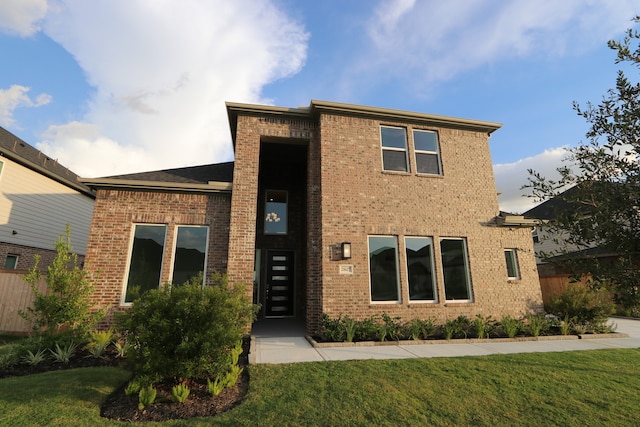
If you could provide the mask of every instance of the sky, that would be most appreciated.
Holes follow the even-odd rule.
[[[225,101],[295,107],[308,105],[312,99],[349,103],[504,123],[489,139],[501,210],[522,213],[536,203],[521,190],[531,168],[551,178],[569,148],[584,141],[588,125],[572,110],[572,103],[599,102],[608,89],[614,87],[618,64],[606,41],[622,38],[640,9],[636,0],[326,0],[320,1],[276,0],[6,0],[0,1],[0,125],[81,176],[87,178],[222,162],[233,159]]]

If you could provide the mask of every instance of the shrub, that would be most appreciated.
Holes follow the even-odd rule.
[[[136,373],[165,378],[195,378],[214,377],[227,371],[231,361],[231,351],[241,339],[247,327],[253,319],[255,310],[246,296],[245,286],[228,286],[226,276],[216,274],[213,279],[214,286],[202,286],[201,278],[196,278],[187,284],[171,287],[167,286],[147,292],[134,302],[130,309],[117,315],[117,328],[126,335],[132,344],[128,354]]]
[[[151,404],[155,401],[157,390],[153,386],[149,386],[140,390],[139,395],[139,400],[138,409],[141,410],[145,407]]]
[[[358,322],[355,320],[347,316],[345,316],[343,320],[344,327],[345,331],[346,341],[349,342],[353,342],[357,329]]]
[[[528,313],[527,318],[527,331],[531,336],[536,337],[546,334],[549,330],[551,325],[549,319],[548,321],[543,313],[535,314]]]
[[[318,334],[321,340],[326,341],[335,342],[339,342],[344,341],[345,337],[345,328],[343,324],[342,315],[335,319],[331,319],[327,313],[323,313]]]
[[[55,244],[56,255],[51,265],[47,267],[46,281],[48,289],[47,293],[41,292],[38,287],[41,278],[41,274],[38,268],[40,259],[39,255],[35,255],[35,263],[32,269],[24,276],[24,280],[30,285],[34,295],[33,307],[29,307],[26,311],[21,311],[20,315],[26,320],[32,323],[32,328],[35,335],[55,336],[64,330],[76,340],[84,340],[88,331],[93,329],[104,313],[103,311],[94,312],[90,297],[93,292],[94,286],[87,272],[79,267],[77,255],[72,253],[70,225],[67,225],[64,234],[60,236]]]
[[[382,312],[382,322],[379,326],[379,333],[380,341],[385,341],[386,337],[392,340],[399,340],[405,338],[406,333],[405,332],[404,327],[400,320],[400,317],[391,318],[386,312]]]
[[[414,340],[423,339],[425,340],[434,334],[436,328],[433,319],[424,319],[414,318],[407,324],[406,328],[410,336]]]
[[[355,341],[370,341],[375,339],[378,331],[378,327],[376,323],[374,316],[358,321],[356,325],[356,330],[354,338]]]
[[[466,338],[468,334],[471,324],[470,320],[464,315],[460,315],[455,319],[446,321],[442,328],[444,336],[444,338],[448,340],[454,338]]]
[[[173,401],[174,401],[178,403],[182,403],[186,400],[190,393],[190,389],[189,388],[186,384],[182,383],[175,386],[173,386],[171,392]]]
[[[55,348],[49,350],[54,361],[59,363],[68,364],[71,358],[74,354],[77,348],[77,344],[71,343],[66,346],[60,346],[60,344],[56,343]]]
[[[486,318],[479,314],[477,314],[475,318],[471,323],[471,330],[473,334],[476,338],[488,338],[495,328],[495,323],[490,316]]]
[[[94,331],[90,333],[89,341],[86,347],[90,354],[95,358],[99,358],[103,354],[107,347],[111,344],[113,337],[113,330],[107,330],[105,331]]]
[[[609,294],[603,290],[592,290],[580,284],[577,283],[573,284],[569,284],[563,292],[553,296],[549,304],[545,306],[545,310],[549,313],[554,315],[560,319],[565,319],[576,325],[597,324],[603,324],[607,322],[609,316],[614,313],[615,307]]]
[[[524,330],[524,326],[523,322],[519,319],[513,318],[509,316],[504,316],[500,322],[500,325],[504,334],[508,337],[511,338],[515,337],[519,333]]]
[[[35,353],[31,350],[27,350],[27,354],[20,359],[22,362],[31,366],[35,366],[41,363],[46,360],[47,353],[45,349],[38,349]]]

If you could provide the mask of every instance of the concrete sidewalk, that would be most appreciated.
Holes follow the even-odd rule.
[[[314,348],[304,336],[304,331],[299,326],[291,325],[270,332],[260,331],[252,331],[251,350],[249,357],[249,363],[269,363],[273,364],[335,360],[386,359],[473,356],[496,354],[587,350],[619,348],[640,348],[640,320],[613,318],[609,320],[617,325],[616,332],[627,334],[627,338],[578,339],[574,336],[559,340],[514,342],[481,342],[477,343],[457,342],[442,344],[408,344],[372,346],[351,346]]]

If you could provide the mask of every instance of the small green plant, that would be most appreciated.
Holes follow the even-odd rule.
[[[119,340],[114,343],[114,347],[116,351],[116,357],[121,358],[125,358],[131,346],[131,345],[128,340]]]
[[[333,319],[327,314],[323,312],[318,334],[322,340],[326,341],[335,342],[339,342],[344,341],[345,329],[343,324],[342,315],[337,318]]]
[[[222,391],[225,387],[224,377],[223,376],[219,376],[215,378],[214,377],[214,382],[207,378],[207,388],[209,393],[213,396],[218,396]]]
[[[0,354],[0,369],[5,369],[18,363],[20,359],[19,358],[16,353],[6,353],[4,354]]]
[[[113,337],[113,331],[110,329],[105,331],[92,331],[90,334],[89,342],[86,347],[90,354],[95,358],[99,358],[103,354],[107,347],[111,344]]]
[[[173,386],[171,392],[173,401],[174,401],[178,403],[182,403],[186,400],[190,393],[190,389],[189,388],[186,384],[182,383],[175,386]]]
[[[571,330],[572,326],[572,323],[567,316],[566,318],[565,316],[564,320],[560,320],[559,325],[559,330],[561,335],[568,335]]]
[[[455,319],[447,320],[443,326],[443,331],[445,339],[449,340],[453,338],[466,338],[471,324],[470,320],[464,315],[460,315]]]
[[[375,321],[375,319],[372,315],[371,317],[358,321],[355,335],[354,340],[359,341],[369,341],[375,339],[378,331],[378,328]]]
[[[130,396],[139,393],[141,389],[140,384],[134,381],[131,381],[125,386],[124,391],[127,396]]]
[[[139,398],[138,409],[141,410],[154,402],[157,394],[157,390],[152,386],[147,387],[143,388],[139,391]]]
[[[514,338],[519,332],[523,330],[523,322],[519,319],[513,318],[507,315],[502,318],[500,324],[505,335],[509,338]]]
[[[414,318],[409,321],[406,326],[407,333],[411,339],[416,340],[423,339],[427,339],[434,334],[436,328],[433,319],[424,319]]]
[[[392,318],[384,311],[381,316],[383,322],[379,326],[379,333],[380,341],[385,341],[386,337],[392,340],[399,340],[404,338],[404,329],[399,317]]]
[[[30,350],[27,350],[27,354],[22,357],[21,360],[22,362],[31,366],[35,366],[43,362],[46,358],[47,354],[46,349],[38,349],[35,353]]]
[[[61,347],[57,342],[54,349],[48,349],[54,361],[59,363],[68,364],[71,358],[74,354],[77,348],[77,344],[73,343],[68,344],[66,347],[64,346]]]
[[[537,337],[543,334],[547,333],[550,327],[550,323],[545,317],[544,313],[535,314],[529,313],[527,316],[527,329],[529,334],[534,337]]]
[[[224,378],[225,386],[226,387],[230,387],[236,384],[237,381],[239,377],[243,370],[244,369],[237,365],[232,365],[227,373]]]
[[[355,320],[347,316],[345,316],[343,320],[343,322],[345,330],[346,341],[349,342],[353,342],[357,330],[358,322]]]
[[[490,316],[486,318],[480,314],[477,314],[473,321],[471,323],[471,330],[474,336],[481,339],[489,337],[494,328],[494,323]]]

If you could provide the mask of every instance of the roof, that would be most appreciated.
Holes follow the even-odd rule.
[[[89,187],[80,182],[79,177],[73,172],[45,154],[38,150],[15,135],[0,126],[0,156],[7,158],[46,177],[58,182],[91,198],[95,198],[95,195]]]
[[[227,110],[232,137],[235,145],[238,114],[287,116],[297,118],[312,118],[322,113],[350,115],[390,120],[417,122],[436,126],[472,130],[491,134],[503,125],[500,123],[483,121],[399,110],[317,100],[311,100],[309,107],[292,108],[262,105],[226,102]]]
[[[100,178],[83,178],[82,182],[93,188],[116,188],[183,191],[214,192],[230,192],[233,176],[234,162],[221,163],[153,171],[112,176]]]

